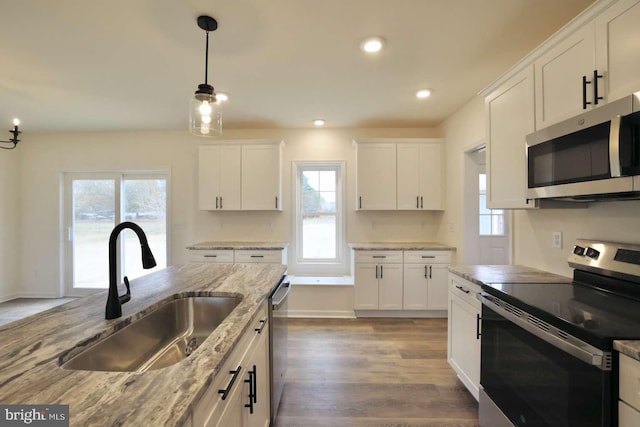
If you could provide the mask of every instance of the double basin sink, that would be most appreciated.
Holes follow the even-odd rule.
[[[211,296],[192,296],[169,300],[145,316],[135,321],[89,347],[76,355],[71,355],[72,351],[61,356],[61,365],[62,369],[102,371],[139,372],[164,368],[185,359],[217,328],[241,301],[241,297]]]

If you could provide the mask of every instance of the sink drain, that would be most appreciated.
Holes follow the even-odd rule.
[[[185,355],[188,356],[197,348],[197,341],[195,337],[192,337],[188,342],[185,348]]]

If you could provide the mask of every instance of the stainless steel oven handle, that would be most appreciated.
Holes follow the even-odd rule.
[[[282,289],[283,287],[287,287],[286,293],[278,300],[273,300],[272,303],[273,308],[275,309],[286,299],[288,295],[291,290],[291,287],[290,282],[284,282],[280,287],[278,290]]]
[[[560,337],[551,332],[543,330],[523,318],[516,315],[496,303],[494,299],[504,303],[503,301],[498,298],[482,294],[482,304],[499,314],[528,332],[561,350],[573,356],[582,361],[605,371],[611,371],[611,355],[600,350],[583,341],[568,334],[562,333],[566,336],[571,338],[572,343]],[[521,310],[516,308],[525,316],[535,322],[547,323]]]
[[[620,149],[619,144],[620,138],[621,116],[617,115],[611,119],[610,127],[609,146],[609,153],[610,169],[611,177],[620,177],[621,175],[620,155],[619,151]]]

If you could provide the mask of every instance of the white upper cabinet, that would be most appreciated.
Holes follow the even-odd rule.
[[[242,145],[242,210],[282,210],[281,183],[280,175],[281,163],[281,145],[266,144],[262,145]]]
[[[199,147],[198,193],[200,210],[282,210],[281,191],[281,143],[245,144],[237,142],[227,144],[213,145],[203,145]]]
[[[356,209],[361,210],[439,210],[444,208],[442,144],[438,142],[424,142],[429,140],[416,140],[406,139],[386,142],[361,142],[357,144],[357,192]]]
[[[443,209],[444,199],[442,172],[442,149],[440,143],[398,143],[397,148],[397,210],[438,210]]]
[[[365,143],[357,145],[357,209],[362,210],[396,210],[396,144],[392,143]]]
[[[526,199],[527,181],[526,135],[534,131],[534,91],[533,66],[529,66],[502,84],[485,98],[485,107],[488,139],[487,148],[487,190],[488,196],[487,207],[507,209],[520,208],[534,208],[534,201]]]
[[[589,23],[543,54],[535,63],[536,124],[536,128],[540,129],[576,115],[585,110],[593,107],[594,87],[593,81],[595,66],[595,33],[593,23]]]
[[[606,94],[605,101],[610,102],[640,90],[640,57],[638,48],[640,37],[640,0],[620,0],[604,11],[595,21],[596,43],[596,59],[597,69],[604,77],[602,85],[602,93]]]
[[[241,166],[241,148],[237,146],[211,145],[204,145],[199,147],[199,167],[198,171],[199,177],[199,210],[239,210],[241,206],[241,186],[240,182],[241,178],[240,172]]]

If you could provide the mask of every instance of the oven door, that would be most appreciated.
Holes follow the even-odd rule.
[[[481,362],[481,386],[486,394],[508,419],[514,426],[559,427],[611,427],[611,405],[612,401],[611,372],[589,364],[562,350],[522,328],[484,304],[482,310]],[[484,414],[481,406],[480,420],[495,419],[495,414]]]

